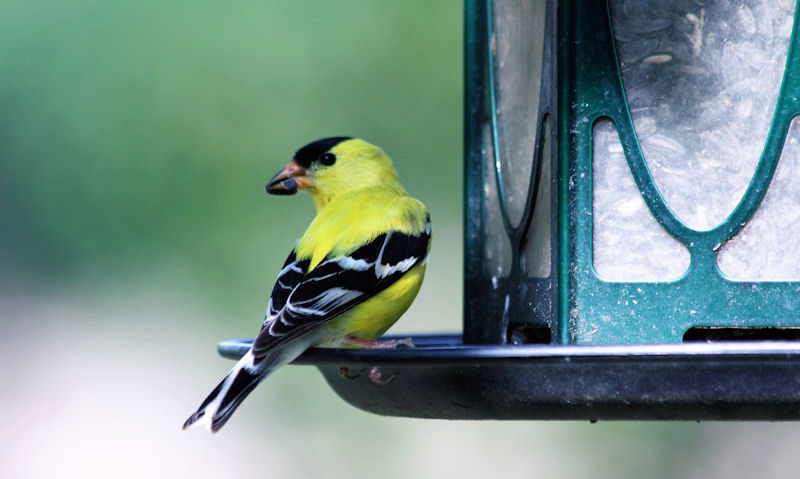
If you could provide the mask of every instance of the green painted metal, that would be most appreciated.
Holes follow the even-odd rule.
[[[485,89],[485,56],[483,52],[486,35],[485,12],[485,3],[478,0],[465,0],[465,58],[471,59],[465,61],[464,82],[465,101],[464,122],[465,187],[464,246],[465,261],[464,282],[464,337],[466,342],[481,343],[500,343],[505,335],[498,333],[500,326],[493,323],[498,314],[488,312],[490,299],[487,293],[487,278],[481,261],[474,258],[483,258],[484,237],[482,227],[486,200],[483,187],[485,173],[483,168],[481,131],[488,116],[484,107]]]
[[[490,33],[492,22],[491,2],[486,0],[466,0],[465,5],[465,59],[465,163],[465,256],[465,309],[464,338],[467,343],[505,344],[517,331],[525,335],[527,329],[543,328],[552,332],[553,339],[559,340],[553,307],[553,293],[556,289],[554,274],[544,279],[528,276],[522,263],[522,250],[531,230],[536,194],[538,190],[542,158],[555,158],[555,145],[551,145],[552,151],[545,154],[543,150],[546,123],[552,130],[557,123],[556,96],[554,91],[556,74],[555,1],[549,1],[544,46],[537,135],[529,140],[535,144],[529,191],[521,221],[515,226],[510,220],[502,178],[504,173],[500,156],[499,138],[502,133],[498,125],[494,59]],[[492,277],[483,266],[485,240],[484,226],[487,200],[484,189],[487,163],[493,168],[496,180],[494,186],[498,191],[503,223],[511,244],[511,271],[507,277]],[[489,150],[494,151],[494,156],[488,163],[483,152]],[[557,230],[555,217],[550,230]]]
[[[747,327],[777,327],[800,326],[800,282],[744,282],[728,280],[717,268],[716,251],[749,221],[764,197],[774,173],[792,117],[800,113],[800,51],[797,15],[777,106],[758,167],[740,203],[722,223],[708,231],[695,231],[680,221],[665,203],[645,163],[626,101],[613,38],[608,3],[593,1],[548,2],[546,48],[539,119],[550,114],[556,137],[552,168],[553,186],[552,268],[549,279],[529,278],[521,272],[519,254],[530,225],[535,187],[531,189],[522,223],[513,226],[502,203],[503,222],[512,246],[512,271],[507,277],[493,278],[481,265],[486,240],[484,231],[486,162],[483,156],[488,129],[495,154],[499,156],[495,80],[493,67],[491,1],[466,1],[466,111],[465,128],[466,174],[465,342],[505,343],[511,327],[522,325],[549,327],[554,343],[672,343],[682,341],[685,331],[696,326]],[[688,271],[677,280],[668,282],[608,282],[599,277],[592,264],[592,129],[595,121],[606,117],[616,125],[633,177],[650,211],[667,232],[687,247],[692,258]],[[499,197],[504,198],[501,161],[496,156],[493,161]],[[537,142],[533,162],[541,157],[541,133],[531,140]],[[534,164],[533,174],[540,172],[540,165]]]
[[[643,157],[627,105],[614,45],[609,10],[606,2],[583,1],[576,4],[578,14],[571,15],[570,23],[575,28],[567,33],[573,46],[570,57],[574,64],[571,77],[560,79],[570,85],[572,100],[568,120],[573,150],[566,152],[575,169],[575,190],[571,203],[568,233],[574,237],[567,260],[570,265],[570,302],[568,311],[562,311],[560,322],[570,324],[571,343],[653,343],[680,342],[688,329],[695,326],[766,327],[800,325],[800,282],[738,282],[727,280],[717,267],[716,253],[720,246],[733,237],[749,220],[762,200],[777,165],[791,118],[800,112],[800,84],[798,77],[800,62],[796,21],[777,107],[762,156],[747,191],[734,211],[717,228],[701,232],[687,227],[670,211],[654,182]],[[631,171],[646,203],[664,229],[688,248],[692,259],[689,270],[676,281],[655,283],[637,282],[623,283],[602,281],[592,267],[592,219],[588,213],[592,213],[592,125],[600,117],[608,117],[616,124]]]

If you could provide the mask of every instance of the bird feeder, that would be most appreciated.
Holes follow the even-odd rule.
[[[416,337],[413,350],[310,350],[296,362],[317,365],[333,389],[352,405],[380,414],[417,417],[483,419],[798,419],[800,413],[800,190],[800,38],[796,4],[788,0],[757,0],[753,2],[643,1],[467,0],[465,4],[465,310],[463,334]],[[222,354],[235,357],[247,350],[248,342],[233,341],[220,344]]]

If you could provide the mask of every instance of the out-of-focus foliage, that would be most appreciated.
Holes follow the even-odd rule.
[[[45,281],[67,280],[76,275],[128,275],[159,266],[169,275],[195,278],[199,286],[215,288],[224,299],[238,300],[235,285],[250,281],[269,282],[314,212],[307,198],[267,198],[262,187],[302,144],[320,137],[343,134],[362,137],[381,146],[394,158],[409,190],[431,205],[438,227],[457,229],[460,224],[461,162],[461,6],[459,2],[263,1],[237,2],[112,2],[85,0],[73,2],[3,2],[0,7],[0,259],[7,266]]]

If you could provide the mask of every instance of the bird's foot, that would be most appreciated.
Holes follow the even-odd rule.
[[[390,349],[411,348],[415,347],[411,338],[407,338],[387,340],[369,340],[352,336],[345,336],[341,341],[346,344],[353,346],[365,348],[380,349]]]

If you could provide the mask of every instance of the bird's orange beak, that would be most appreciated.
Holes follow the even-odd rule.
[[[275,175],[266,186],[265,192],[276,195],[290,195],[295,194],[298,190],[307,188],[311,185],[312,181],[307,169],[299,165],[295,161],[291,161],[288,165]]]

